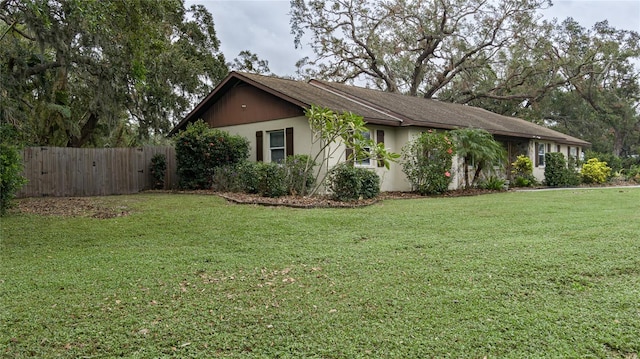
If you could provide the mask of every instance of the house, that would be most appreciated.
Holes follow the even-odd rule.
[[[544,179],[544,153],[549,152],[562,152],[566,156],[578,156],[590,143],[521,119],[501,115],[476,107],[450,103],[317,80],[307,82],[246,73],[232,72],[172,130],[171,135],[186,127],[187,123],[202,119],[212,127],[248,138],[251,144],[250,161],[277,161],[288,155],[312,153],[310,127],[303,111],[313,104],[329,108],[338,112],[349,111],[364,117],[370,131],[368,135],[378,143],[382,142],[391,151],[400,153],[403,146],[415,136],[429,129],[449,130],[459,128],[478,128],[485,129],[504,145],[509,157],[508,163],[512,163],[518,155],[524,154],[529,156],[534,164],[534,175],[539,181]],[[389,170],[378,166],[377,161],[364,161],[355,165],[371,168],[378,173],[382,181],[381,191],[407,191],[412,189],[399,164],[393,163]],[[329,166],[345,160],[345,150],[340,150],[335,157],[328,160]],[[454,169],[455,176],[452,186],[457,187],[464,183],[459,170]]]

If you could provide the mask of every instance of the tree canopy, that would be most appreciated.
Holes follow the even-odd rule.
[[[126,145],[125,140],[143,139],[168,132],[175,119],[181,118],[195,102],[207,94],[228,72],[224,57],[220,52],[212,16],[203,5],[194,5],[186,10],[182,1],[129,0],[125,1],[51,0],[1,0],[0,5],[0,80],[3,85],[0,95],[0,117],[3,122],[16,128],[22,136],[21,141],[29,144],[79,147],[83,146]]]
[[[595,143],[601,150],[618,154],[628,153],[640,143],[640,118],[638,114],[638,70],[632,63],[640,59],[639,36],[637,32],[612,28],[606,21],[595,24],[592,29],[585,29],[570,18],[563,21],[542,21],[540,11],[552,4],[544,0],[430,0],[418,1],[396,0],[383,1],[363,0],[291,0],[291,28],[297,46],[303,46],[303,40],[307,39],[315,57],[301,59],[298,63],[299,75],[336,81],[357,83],[387,91],[478,106],[502,114],[521,117],[542,124],[553,126],[570,134]]]

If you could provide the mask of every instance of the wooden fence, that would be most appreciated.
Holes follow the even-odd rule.
[[[52,147],[30,147],[23,150],[23,156],[24,166],[23,175],[29,182],[17,193],[17,197],[53,196],[58,197],[81,196],[93,196],[136,193],[142,190],[154,188],[154,181],[150,170],[151,159],[154,155],[160,153],[165,154],[167,162],[167,168],[165,176],[165,189],[171,189],[177,187],[176,161],[175,148],[168,147],[112,148],[74,148]]]

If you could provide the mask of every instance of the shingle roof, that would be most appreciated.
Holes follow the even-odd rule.
[[[421,98],[317,80],[306,82],[261,75],[236,72],[232,72],[225,80],[212,91],[172,132],[176,132],[188,122],[198,118],[208,105],[224,94],[225,89],[241,81],[248,83],[272,94],[307,109],[312,104],[329,108],[339,112],[349,111],[362,116],[368,123],[396,126],[411,126],[446,129],[465,128],[480,128],[497,135],[553,140],[562,143],[589,146],[588,142],[518,118],[501,115],[476,107]]]

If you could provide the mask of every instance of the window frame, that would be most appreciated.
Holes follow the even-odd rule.
[[[354,166],[359,167],[364,167],[368,168],[374,166],[372,162],[371,155],[371,148],[369,147],[364,147],[365,151],[369,153],[369,156],[361,160],[357,160],[356,158],[353,159],[354,163]],[[372,130],[368,129],[367,131],[363,131],[362,134],[365,138],[369,140],[373,139],[374,135]]]
[[[546,144],[544,143],[538,143],[538,147],[536,150],[536,156],[538,156],[538,167],[544,167],[545,165],[545,158]]]
[[[268,146],[269,150],[269,162],[282,163],[286,160],[286,136],[285,129],[280,129],[278,130],[267,131],[269,142]],[[273,146],[273,140],[272,135],[280,133],[282,137],[282,146]],[[274,151],[282,151],[282,160],[275,160],[273,155]]]

